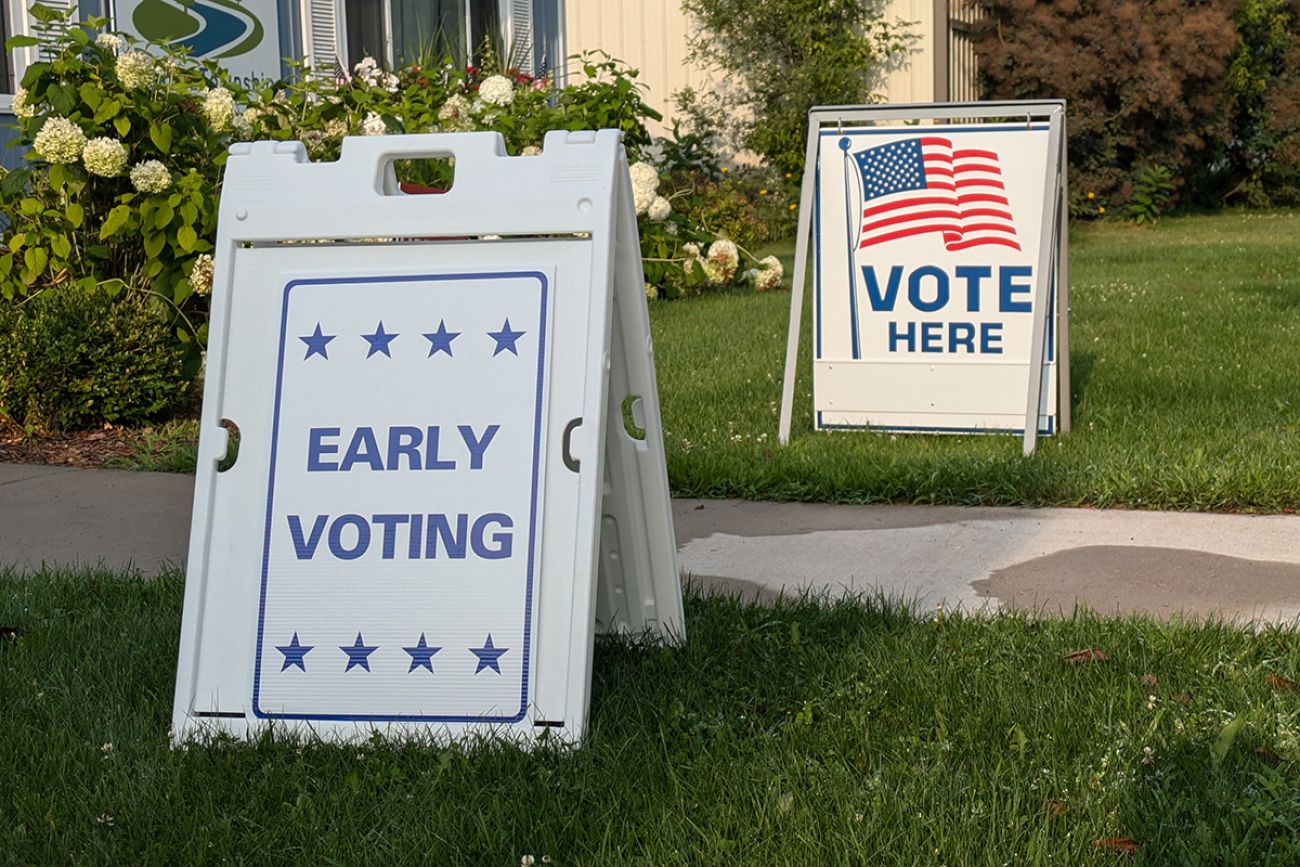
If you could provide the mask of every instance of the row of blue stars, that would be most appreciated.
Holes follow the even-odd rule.
[[[445,352],[449,357],[453,357],[452,342],[464,332],[448,331],[444,320],[440,320],[437,331],[422,335],[431,343],[427,357],[431,357],[440,352]],[[379,354],[392,358],[390,345],[400,334],[386,332],[381,319],[374,333],[360,335],[369,345],[366,359]],[[312,334],[298,337],[307,347],[304,361],[316,355],[329,360],[327,345],[339,335],[323,333],[322,325],[318,322]],[[501,329],[496,332],[486,332],[495,342],[493,357],[507,350],[518,357],[516,341],[527,332],[513,330],[507,317]]]
[[[501,675],[499,660],[509,649],[495,646],[489,633],[483,646],[467,650],[477,657],[478,663],[474,674],[490,669]],[[427,644],[425,633],[421,634],[415,646],[402,648],[411,658],[408,674],[421,667],[433,673],[432,657],[444,648]],[[366,645],[359,631],[353,644],[339,647],[347,656],[345,672],[357,667],[370,672],[369,657],[379,646]],[[296,631],[288,645],[275,647],[284,657],[281,672],[295,666],[305,672],[305,656],[316,647],[302,644]]]

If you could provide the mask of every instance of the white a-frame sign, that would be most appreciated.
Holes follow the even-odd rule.
[[[637,231],[625,156],[619,132],[550,132],[540,156],[509,157],[495,132],[345,139],[337,163],[310,163],[300,142],[236,145],[227,164],[219,222],[209,350],[174,712],[177,741],[216,731],[249,738],[267,730],[345,741],[372,736],[454,738],[490,732],[530,744],[543,736],[575,743],[587,724],[594,633],[613,630],[682,640],[683,615]],[[454,159],[454,182],[442,195],[403,195],[394,177],[395,159]],[[236,462],[218,470],[229,447],[226,420],[241,432]]]
[[[1034,450],[1037,437],[1069,430],[1068,297],[1064,102],[1053,101],[813,108],[810,112],[806,166],[800,208],[793,284],[801,290],[810,258],[813,272],[813,411],[817,430],[869,429],[903,433],[1020,433],[1026,455]],[[779,439],[789,442],[803,292],[792,295]]]

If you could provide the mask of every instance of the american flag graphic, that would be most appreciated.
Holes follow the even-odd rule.
[[[970,148],[954,148],[951,139],[931,136],[906,139],[871,148],[853,154],[861,176],[863,203],[860,249],[924,233],[941,233],[947,250],[954,251],[987,245],[998,245],[1020,250],[996,152]]]

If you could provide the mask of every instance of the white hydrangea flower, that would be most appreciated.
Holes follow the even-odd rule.
[[[707,256],[703,262],[703,266],[706,277],[710,283],[719,284],[730,282],[735,276],[739,263],[739,257],[738,250],[735,244],[729,240],[721,239],[710,245]]]
[[[212,130],[216,132],[226,131],[232,128],[235,116],[235,104],[233,96],[230,91],[222,87],[208,89],[203,99],[202,112]]]
[[[457,94],[447,99],[438,112],[438,119],[447,131],[466,131],[474,128],[472,118],[472,107],[469,101],[463,95]]]
[[[388,134],[387,125],[381,116],[374,112],[369,112],[362,124],[363,134],[367,136],[376,136]]]
[[[48,162],[66,164],[75,162],[81,155],[87,141],[85,134],[78,125],[68,119],[56,116],[47,118],[34,140],[32,147],[37,155]]]
[[[701,257],[701,252],[699,247],[695,243],[687,242],[682,245],[681,250],[684,256],[689,259],[697,259]]]
[[[129,90],[148,88],[154,84],[157,79],[157,69],[154,59],[144,51],[138,50],[132,50],[118,56],[115,65],[115,71],[123,86]]]
[[[512,105],[514,98],[514,85],[510,79],[502,75],[493,75],[482,81],[479,87],[479,96],[484,103],[502,107]]]
[[[157,160],[148,160],[137,164],[130,170],[130,180],[137,191],[148,194],[156,194],[164,192],[171,187],[171,177],[170,173],[164,164]]]
[[[779,288],[784,275],[782,263],[774,256],[768,256],[758,262],[760,267],[754,273],[753,279],[756,291],[769,291]]]
[[[536,156],[541,154],[543,150],[539,147],[534,145],[530,145],[524,147],[521,151],[521,156]]]
[[[667,219],[672,210],[670,201],[662,196],[656,196],[648,207],[646,213],[649,219],[654,222],[662,222]]]
[[[327,137],[334,138],[341,138],[347,135],[349,131],[349,126],[346,120],[341,118],[335,118],[326,123],[324,132]]]
[[[377,63],[373,57],[367,56],[354,65],[354,72],[359,76],[363,76],[377,68]]]
[[[116,52],[121,51],[124,46],[124,41],[120,36],[110,33],[101,33],[96,38],[96,44],[100,47]]]
[[[109,137],[98,137],[88,141],[85,145],[82,154],[82,159],[87,171],[91,174],[103,177],[114,177],[119,175],[125,170],[127,163],[127,150],[119,140]]]
[[[643,162],[631,164],[629,171],[633,191],[635,210],[638,215],[645,214],[656,197],[659,184],[659,175],[657,170],[650,164]]]
[[[214,267],[214,261],[211,255],[204,253],[196,257],[189,274],[189,281],[195,293],[199,295],[208,295],[212,290]]]
[[[18,118],[28,119],[35,116],[35,107],[28,102],[28,92],[20,86],[16,88],[12,100],[11,111]]]
[[[674,222],[669,222],[665,224],[664,228],[667,234],[674,236],[678,235],[678,225]]]

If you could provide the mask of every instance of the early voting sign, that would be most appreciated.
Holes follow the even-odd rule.
[[[820,430],[867,428],[900,433],[1023,433],[1029,452],[1037,436],[1055,434],[1068,424],[1064,255],[1063,102],[987,103],[941,106],[814,109],[810,116],[809,155],[795,280],[799,286],[811,250],[813,275],[814,426]],[[790,358],[781,434],[787,440],[793,366]],[[791,346],[796,346],[799,311],[792,307]]]
[[[249,737],[268,728],[338,739],[500,732],[527,743],[544,735],[574,742],[585,727],[594,632],[614,629],[681,639],[682,611],[634,213],[620,136],[609,132],[550,134],[540,157],[507,157],[496,133],[346,139],[338,163],[310,163],[300,143],[237,145],[229,160],[220,217],[211,338],[174,719],[177,740],[214,730]],[[454,157],[456,178],[441,195],[403,195],[393,177],[392,161],[425,156]],[[238,425],[242,439],[234,466],[217,471],[227,446],[223,419]],[[623,404],[635,407],[637,426],[624,425]]]

